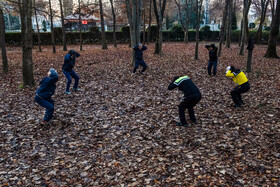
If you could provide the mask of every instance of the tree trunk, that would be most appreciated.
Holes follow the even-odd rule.
[[[107,44],[105,36],[105,28],[104,28],[105,26],[103,13],[103,9],[102,0],[99,0],[100,12],[101,23],[101,27],[102,43],[102,50],[104,50],[108,49],[107,46]]]
[[[265,57],[270,58],[279,58],[279,56],[277,54],[276,47],[277,49],[276,43],[277,45],[277,37],[279,33],[280,17],[280,0],[277,0],[277,3],[275,12],[274,19],[272,21],[272,25],[271,30],[269,35],[269,39],[268,46]]]
[[[241,23],[241,28],[239,36],[239,44],[238,44],[240,48],[241,44],[242,36],[244,26],[244,22],[242,18]]]
[[[66,40],[66,35],[64,21],[64,16],[63,9],[62,0],[59,0],[60,7],[61,17],[62,31],[62,35],[63,47],[63,51],[67,51]]]
[[[132,39],[136,37],[134,37],[133,26],[132,13],[131,8],[131,4],[130,0],[126,0],[126,5],[127,15],[130,27],[130,47],[133,47],[133,43],[134,39]],[[135,54],[133,49],[131,49],[131,60],[132,66],[134,66],[135,60],[134,56]],[[133,4],[132,6],[134,6]]]
[[[161,56],[162,52],[162,27],[163,17],[165,9],[166,4],[166,0],[163,0],[163,4],[161,8],[161,0],[159,0],[159,12],[157,8],[156,0],[153,0],[155,16],[157,21],[157,30],[156,39],[155,50],[155,54],[160,54]]]
[[[219,37],[220,41],[219,42],[218,57],[222,56],[221,55],[223,45],[222,47],[222,45],[224,41],[224,35],[226,22],[228,14],[228,5],[230,0],[225,0],[225,6],[223,15],[223,19],[220,31],[220,35]]]
[[[80,42],[80,51],[84,50],[83,49],[82,33],[82,29],[81,14],[81,4],[80,0],[78,0],[79,12],[79,28]]]
[[[149,3],[150,3],[149,6],[149,20],[147,38],[147,43],[148,45],[150,41],[151,27],[152,12],[152,0],[150,0]]]
[[[198,0],[196,0],[196,42],[195,51],[195,55],[194,59],[197,60],[199,59],[198,54],[199,56],[198,52],[200,51],[198,51],[199,47],[199,36],[200,20],[201,8],[202,4],[202,0],[200,0],[200,6]]]
[[[2,57],[3,69],[3,73],[8,73],[8,62],[6,50],[5,33],[5,21],[3,11],[3,10],[0,6],[0,38],[1,38],[0,40],[2,52]]]
[[[146,15],[145,8],[144,6],[143,11],[143,44],[147,43],[146,42],[146,35],[145,28],[146,21],[146,17],[145,13]]]
[[[38,43],[38,48],[39,52],[42,52],[41,46],[40,31],[38,22],[37,15],[36,7],[35,0],[33,0],[34,8],[35,17],[37,29]]]
[[[141,33],[141,22],[142,6],[142,0],[137,0],[137,9],[136,14],[137,12],[136,19],[136,24],[137,22],[136,27],[136,36],[137,40],[136,43],[140,43],[141,41],[141,37],[140,39]]]
[[[53,26],[53,13],[52,9],[51,0],[49,0],[49,4],[50,14],[51,28],[51,38],[53,50],[53,53],[56,53],[55,40],[55,38]]]
[[[111,8],[113,19],[113,40],[114,46],[116,49],[117,46],[117,44],[116,39],[117,41],[116,34],[116,17],[114,7],[114,6],[113,2],[114,4],[113,0],[110,0]]]
[[[257,37],[257,42],[255,43],[260,44],[261,44],[262,40],[262,30],[263,24],[265,20],[267,9],[269,2],[269,0],[261,0],[261,8],[262,8],[261,12],[261,16],[260,23],[259,27],[255,36],[256,39]]]
[[[244,55],[244,50],[245,42],[246,38],[248,43],[249,39],[250,35],[249,37],[248,21],[248,13],[250,8],[251,2],[251,0],[244,0],[243,17],[243,29],[242,33],[241,44],[240,48],[239,55]]]
[[[226,43],[226,47],[229,48],[230,48],[231,42],[232,25],[232,1],[229,1],[228,4],[228,23],[227,27],[228,25],[227,32]]]
[[[22,41],[22,57],[23,63],[22,61],[23,79],[23,86],[35,86],[35,83],[33,73],[32,49],[32,19],[31,21],[32,13],[32,0],[22,0],[22,5],[20,9],[21,19]]]
[[[246,72],[250,73],[251,71],[252,62],[252,58],[253,50],[248,50],[247,64],[246,71]]]

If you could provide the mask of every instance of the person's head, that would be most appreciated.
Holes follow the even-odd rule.
[[[138,45],[139,50],[140,49],[142,49],[142,45],[143,46],[140,42]]]
[[[214,50],[215,48],[215,44],[211,44],[210,47],[211,50]]]
[[[74,50],[70,50],[69,52],[72,58],[76,57],[76,52]]]
[[[58,76],[58,74],[56,70],[52,68],[51,68],[48,73],[48,75],[49,77]]]

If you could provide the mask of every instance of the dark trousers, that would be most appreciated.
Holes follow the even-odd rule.
[[[139,60],[137,61],[136,59],[133,71],[133,73],[135,73],[139,66],[139,65],[143,67],[142,71],[140,72],[144,72],[146,70],[147,66],[144,60]]]
[[[190,120],[194,122],[195,121],[196,121],[194,110],[194,106],[201,100],[201,95],[190,95],[192,96],[185,97],[183,101],[179,104],[179,112],[180,122],[183,124],[187,124],[187,122],[185,116],[185,110],[188,109]]]
[[[250,87],[250,86],[249,82],[247,82],[243,84],[234,88],[231,92],[231,95],[233,100],[235,104],[240,105],[243,101],[241,97],[241,94],[249,91]]]
[[[75,79],[75,83],[73,88],[76,89],[78,88],[79,77],[75,72],[74,70],[70,71],[63,71],[63,72],[65,75],[67,79],[67,82],[66,91],[69,92],[70,86],[72,82],[71,76],[72,77]]]
[[[44,117],[44,121],[48,121],[46,122],[50,121],[53,115],[54,111],[54,100],[50,98],[45,99],[37,95],[35,97],[35,101],[41,106],[45,108],[46,108],[45,116]]]
[[[208,73],[210,76],[212,73],[211,74],[212,68],[213,66],[213,75],[215,76],[217,72],[217,62],[219,61],[215,60],[217,61],[210,61],[209,59],[208,64],[208,68],[207,66]]]

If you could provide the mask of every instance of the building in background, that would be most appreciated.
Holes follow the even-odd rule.
[[[66,17],[72,14],[73,14],[73,0],[63,0],[63,7],[64,11],[63,9],[64,13],[65,18]]]
[[[100,18],[99,18],[94,15],[83,15],[85,16],[81,16],[82,27],[82,31],[89,31],[91,27],[98,27],[102,28],[101,27],[100,21],[101,22]],[[66,31],[79,31],[79,14],[72,14],[65,17],[65,25]]]

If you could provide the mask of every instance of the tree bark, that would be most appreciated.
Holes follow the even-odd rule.
[[[49,0],[49,4],[50,14],[51,28],[51,38],[53,50],[53,53],[56,53],[55,40],[55,38],[53,26],[53,13],[52,9],[51,0]]]
[[[146,15],[145,8],[144,6],[143,11],[143,44],[147,43],[146,42],[146,35],[145,28],[146,21],[146,17],[145,13]]]
[[[78,6],[79,10],[79,30],[80,44],[80,51],[84,50],[83,49],[82,33],[82,29],[81,14],[81,4],[80,0],[78,0],[78,4],[79,8]]]
[[[24,87],[29,86],[35,86],[35,83],[33,74],[33,70],[32,49],[32,19],[31,21],[32,13],[32,0],[23,0],[22,2],[22,6],[20,6],[21,23],[22,39],[22,57],[23,63],[22,61],[23,79],[23,85]],[[19,4],[21,4],[21,0],[19,0]]]
[[[248,19],[248,13],[250,8],[251,2],[251,0],[244,0],[243,17],[243,28],[241,40],[241,44],[240,48],[239,55],[244,55],[244,50],[245,42],[246,38],[248,43],[248,41],[250,36],[249,36]]]
[[[2,68],[3,72],[4,73],[8,73],[8,62],[6,50],[5,33],[5,22],[3,10],[0,6],[0,36],[1,40],[0,38],[1,47],[2,51],[1,50],[2,54],[2,56],[3,70]]]
[[[202,0],[200,0],[200,2],[197,0],[196,1],[196,42],[195,51],[195,55],[194,59],[197,60],[199,59],[198,55],[200,54],[198,54],[199,50],[198,52],[199,46],[199,35],[200,21],[200,17],[202,4]]]
[[[152,0],[150,0],[149,3],[150,3],[149,6],[149,20],[147,38],[147,43],[148,45],[150,41],[151,27],[152,12]]]
[[[269,35],[269,39],[268,46],[265,57],[268,58],[279,58],[279,56],[277,54],[276,47],[277,49],[276,43],[277,45],[277,37],[279,33],[280,17],[280,0],[277,0],[277,3],[275,11],[275,15],[273,17],[271,30]]]
[[[255,43],[260,44],[261,44],[262,40],[262,30],[263,24],[265,20],[267,9],[269,2],[269,0],[261,0],[261,17],[259,27],[255,36],[256,39],[257,37],[257,42]]]
[[[62,0],[59,0],[60,7],[61,17],[62,31],[62,35],[63,47],[63,51],[67,51],[66,39],[66,35],[64,22],[64,18],[63,7]]]
[[[179,18],[181,24],[184,31],[184,43],[188,43],[188,29],[189,19],[188,4],[188,0],[185,1],[185,7],[184,9],[186,13],[186,22],[184,25],[182,17],[181,9],[180,0],[178,3],[177,0],[174,0],[174,1],[178,8]]]
[[[108,49],[107,46],[107,44],[105,36],[105,27],[104,29],[105,25],[104,20],[103,9],[102,0],[99,0],[100,12],[101,24],[101,28],[102,44],[102,50],[104,50]]]
[[[117,44],[116,39],[117,41],[116,34],[116,17],[114,7],[114,6],[113,2],[114,4],[113,0],[110,0],[111,8],[113,19],[113,40],[114,46],[116,49],[117,46]]]
[[[229,1],[228,4],[228,19],[227,24],[228,22],[227,27],[228,27],[227,30],[226,45],[227,48],[230,48],[231,42],[232,25],[232,1]]]
[[[221,55],[223,45],[222,47],[222,45],[224,41],[224,35],[226,22],[228,14],[228,5],[230,0],[225,0],[225,4],[223,16],[222,24],[221,26],[219,36],[220,34],[219,39],[220,39],[219,43],[218,56],[219,58]]]
[[[130,29],[130,47],[133,47],[133,43],[134,39],[133,41],[134,36],[133,27],[133,22],[132,17],[131,4],[130,0],[126,0],[126,5],[127,15],[129,23]],[[134,65],[135,61],[134,54],[135,56],[134,52],[134,51],[135,50],[131,49],[131,60],[132,66]]]
[[[157,30],[156,39],[155,50],[155,54],[162,54],[162,23],[165,9],[166,5],[166,0],[163,0],[162,7],[161,6],[161,0],[159,0],[159,10],[158,12],[157,4],[156,0],[153,0],[154,7],[154,11],[157,23]]]
[[[37,30],[38,44],[38,48],[39,52],[42,52],[41,46],[40,31],[38,22],[37,15],[36,7],[35,0],[33,0],[34,8],[35,19],[36,21]]]

